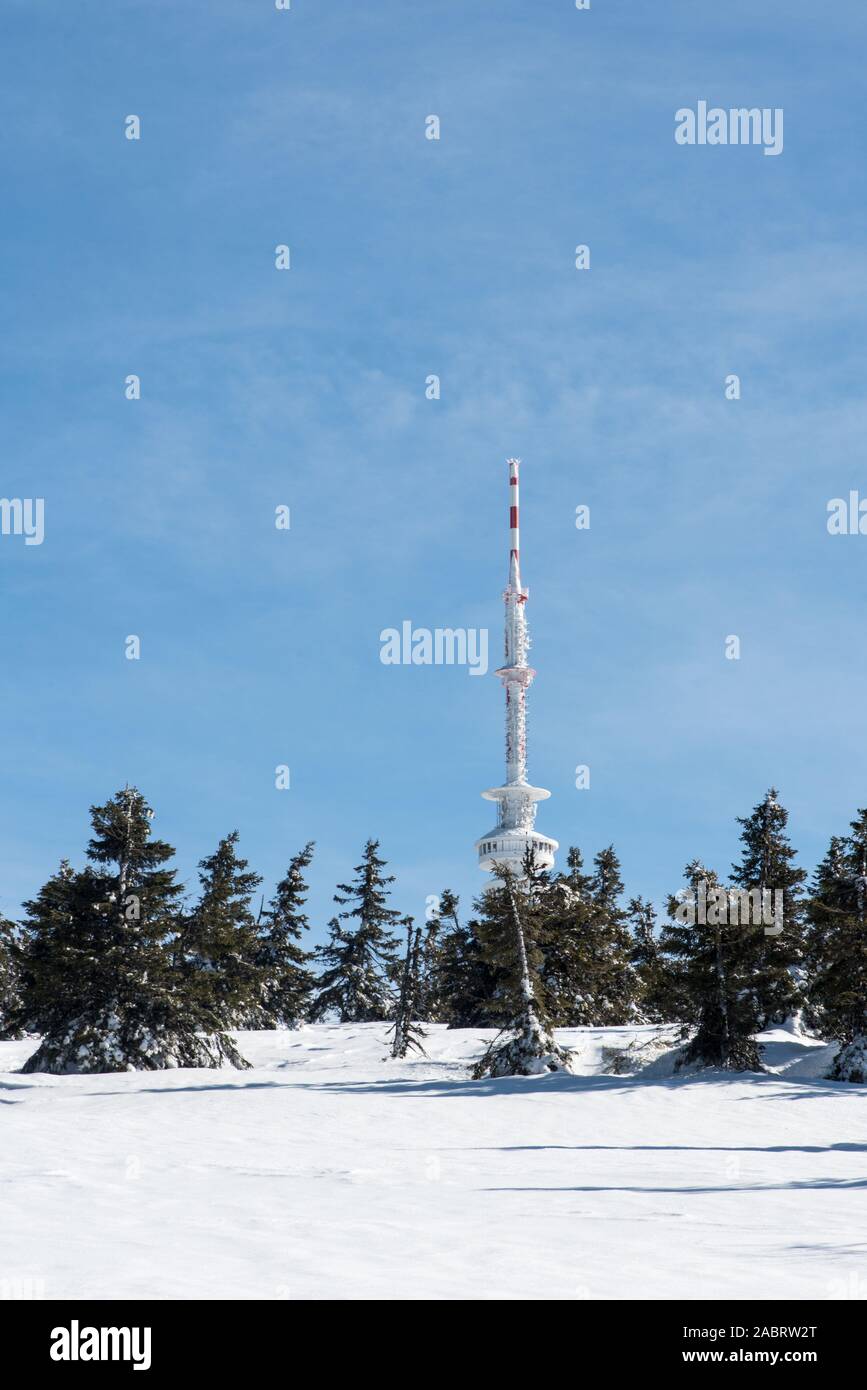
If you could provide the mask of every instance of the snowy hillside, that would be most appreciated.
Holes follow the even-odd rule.
[[[50,1297],[241,1298],[571,1298],[866,1297],[867,1099],[864,1088],[818,1080],[829,1050],[781,1032],[766,1035],[768,1076],[672,1079],[658,1063],[654,1079],[602,1074],[602,1049],[627,1043],[636,1030],[564,1030],[557,1037],[579,1051],[578,1075],[480,1082],[467,1079],[467,1062],[481,1052],[482,1031],[428,1030],[430,1060],[384,1061],[384,1026],[318,1025],[300,1031],[238,1034],[253,1071],[185,1071],[73,1077],[15,1074],[34,1043],[0,1043],[3,1207],[0,1281],[7,1296],[31,1290]]]

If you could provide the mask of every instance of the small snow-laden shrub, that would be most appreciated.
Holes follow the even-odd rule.
[[[867,1082],[867,1035],[859,1034],[850,1043],[842,1045],[835,1057],[827,1079],[860,1084]]]
[[[636,1038],[623,1047],[603,1046],[601,1051],[602,1063],[601,1072],[606,1075],[633,1075],[642,1071],[674,1048],[683,1037],[683,1030],[676,1025],[666,1030],[661,1031],[648,1038]]]
[[[517,1027],[501,1032],[489,1045],[482,1057],[472,1070],[473,1079],[497,1078],[511,1076],[532,1076],[571,1069],[572,1053],[556,1044],[552,1034],[540,1023],[534,1012],[530,1011]]]

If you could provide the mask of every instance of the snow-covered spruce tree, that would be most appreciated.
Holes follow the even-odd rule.
[[[438,910],[431,924],[437,928],[432,951],[425,963],[425,981],[428,1021],[445,1023],[449,1028],[483,1027],[488,1020],[488,1007],[493,994],[493,974],[483,957],[474,924],[464,925],[459,918],[459,899],[447,888],[440,896]]]
[[[447,1002],[442,990],[448,986],[443,969],[446,958],[445,950],[448,938],[454,931],[461,932],[458,916],[458,898],[447,888],[442,894],[429,900],[425,924],[420,943],[418,973],[418,1020],[427,1023],[445,1022]]]
[[[567,856],[567,872],[553,878],[547,904],[544,928],[539,937],[540,962],[539,975],[547,1013],[556,1026],[577,1026],[590,1020],[593,1013],[593,972],[590,966],[590,876],[583,872],[583,857],[578,847],[570,847]]]
[[[312,841],[293,857],[269,904],[262,912],[258,925],[258,945],[256,960],[261,972],[260,989],[260,1027],[297,1027],[308,1015],[315,977],[307,965],[312,953],[305,952],[299,943],[310,922],[304,912],[308,889],[303,873],[312,861],[314,846]]]
[[[442,925],[438,912],[432,912],[428,914],[423,933],[419,928],[420,936],[418,960],[417,1017],[419,1021],[429,1023],[438,1021],[438,1001],[436,995],[436,976]]]
[[[824,1002],[831,992],[825,984],[825,973],[834,952],[837,920],[851,905],[851,858],[847,839],[836,835],[831,837],[828,852],[815,870],[806,909],[805,950],[806,987],[804,1016],[808,1029],[828,1039],[833,1036],[833,1021],[826,1016]]]
[[[679,965],[679,983],[687,1015],[684,1021],[696,1027],[692,1039],[684,1048],[676,1068],[696,1066],[741,1071],[761,1071],[760,1050],[754,1036],[759,1030],[761,1019],[752,986],[754,955],[749,939],[738,924],[728,924],[728,891],[720,885],[715,874],[696,860],[686,866],[687,896],[672,896],[669,901],[670,921],[663,926],[660,948]]]
[[[489,994],[482,1007],[480,1021],[487,1027],[507,1028],[511,1024],[519,997],[518,984],[520,973],[510,896],[500,872],[495,870],[493,878],[474,903],[475,916],[468,924],[479,944],[479,953],[487,972]],[[534,853],[526,853],[521,875],[512,870],[516,891],[516,901],[520,900],[523,948],[527,957],[531,983],[540,1009],[547,1019],[550,1015],[541,976],[544,960],[542,947],[546,937],[549,907],[546,895],[550,885],[549,873],[537,868]]]
[[[351,885],[340,884],[334,899],[344,909],[329,924],[329,941],[315,952],[322,967],[311,1015],[320,1019],[333,1013],[341,1023],[381,1021],[390,1017],[394,1001],[393,983],[398,975],[397,941],[391,930],[400,919],[398,912],[387,905],[389,888],[394,878],[383,873],[387,862],[378,856],[379,841],[369,839],[364,848],[362,862],[354,871],[357,877]]]
[[[36,898],[25,903],[19,947],[21,996],[20,1013],[14,1020],[18,1029],[41,1034],[49,1041],[64,1036],[71,1022],[86,1014],[91,1001],[98,1000],[103,990],[103,956],[108,944],[105,904],[109,892],[101,877],[91,867],[76,873],[66,859],[40,890]]]
[[[852,827],[852,835],[843,840],[835,838],[823,863],[818,868],[808,909],[809,924],[806,953],[810,964],[809,1013],[824,1035],[840,1044],[827,1078],[863,1084],[867,1081],[867,809],[860,809]]]
[[[417,1021],[420,986],[421,928],[416,928],[412,917],[406,917],[403,921],[407,934],[406,952],[402,970],[399,997],[394,1011],[392,1025],[387,1036],[392,1038],[390,1056],[394,1059],[403,1059],[411,1049],[425,1055],[422,1043],[425,1033]]]
[[[736,889],[752,894],[754,925],[741,925],[755,956],[752,983],[763,1029],[790,1020],[797,1028],[803,1000],[804,972],[804,883],[808,874],[794,864],[796,854],[786,834],[788,814],[778,801],[776,789],[771,788],[749,816],[739,819],[743,849],[741,859],[732,869],[731,883]],[[771,933],[765,933],[765,922],[754,922],[761,912],[762,893],[765,897],[768,916],[774,904],[782,904],[782,931],[778,932],[774,921]],[[771,898],[776,891],[782,895],[781,899]]]
[[[75,873],[66,862],[26,907],[22,948],[23,1013],[28,1026],[43,1033],[42,1043],[21,1069],[26,1072],[83,1073],[193,1066],[219,1066],[224,1060],[243,1065],[231,1040],[202,1016],[179,987],[169,943],[176,926],[177,901],[182,889],[167,864],[174,852],[167,843],[150,838],[152,811],[136,788],[125,788],[104,805],[91,808],[93,834],[87,853],[92,865]]]
[[[473,1079],[539,1074],[569,1069],[571,1054],[556,1043],[544,1009],[538,970],[541,955],[534,939],[533,927],[538,924],[541,910],[539,900],[539,877],[530,858],[525,866],[525,876],[520,882],[506,865],[495,870],[498,882],[483,894],[484,915],[478,922],[482,952],[489,963],[496,965],[499,1003],[507,1021],[472,1070]]]
[[[0,916],[0,1040],[9,1040],[20,1037],[23,1031],[21,1014],[22,1006],[20,970],[18,959],[15,929],[12,923]]]
[[[179,958],[186,991],[215,1029],[262,1027],[261,1002],[265,972],[258,959],[259,943],[251,903],[261,879],[237,853],[238,832],[234,831],[220,841],[214,853],[199,863],[200,895],[192,910],[185,918],[178,942]]]
[[[629,901],[627,913],[632,935],[631,963],[638,982],[638,1013],[644,1021],[652,1023],[669,1023],[677,1017],[677,1005],[674,997],[675,985],[669,962],[660,949],[656,914],[653,904],[639,896]]]
[[[621,904],[623,889],[619,861],[612,845],[596,854],[592,874],[584,874],[580,851],[573,847],[567,856],[568,872],[556,878],[545,895],[545,922],[538,938],[543,957],[541,973],[548,1008],[556,1026],[617,1026],[640,1018],[638,998],[640,987],[631,959],[633,945],[626,913]]]
[[[623,885],[619,860],[612,845],[595,855],[590,887],[590,896],[592,905],[591,926],[594,962],[598,970],[596,988],[596,1012],[609,1027],[628,1023],[636,1018],[639,987],[637,977],[631,963],[632,941],[627,914],[622,905]]]

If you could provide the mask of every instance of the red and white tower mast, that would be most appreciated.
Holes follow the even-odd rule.
[[[526,662],[530,643],[526,619],[527,589],[521,585],[519,523],[519,459],[509,459],[510,515],[509,579],[505,594],[505,661],[496,673],[504,684],[506,700],[506,779],[504,785],[486,790],[481,796],[498,804],[497,827],[476,842],[480,867],[491,871],[497,864],[505,864],[520,875],[527,848],[534,848],[537,868],[552,868],[558,843],[534,830],[536,803],[549,797],[550,791],[530,785],[527,780],[526,737],[526,693],[536,673]]]

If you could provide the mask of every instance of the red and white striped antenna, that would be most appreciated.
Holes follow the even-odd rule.
[[[513,578],[512,568],[514,564],[514,578],[516,582],[516,587],[520,587],[520,534],[519,511],[519,491],[520,459],[512,458],[506,461],[509,469],[510,505],[510,583]]]

